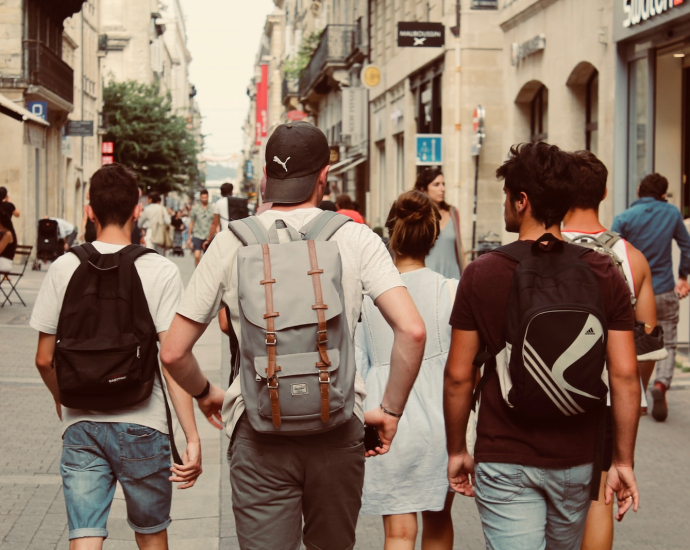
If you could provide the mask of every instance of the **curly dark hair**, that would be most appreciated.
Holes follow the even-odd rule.
[[[640,198],[645,197],[652,197],[658,200],[662,200],[668,189],[668,182],[667,178],[657,173],[653,173],[644,177],[641,182],[639,188],[638,195]]]
[[[429,185],[439,176],[443,176],[443,173],[440,167],[426,167],[421,169],[418,173],[414,189],[426,194],[427,194]],[[450,211],[450,205],[445,200],[440,203],[439,208],[446,211]]]

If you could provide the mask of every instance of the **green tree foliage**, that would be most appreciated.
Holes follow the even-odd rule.
[[[285,78],[292,79],[297,79],[301,77],[304,70],[307,66],[319,44],[323,31],[310,32],[311,33],[304,37],[296,56],[284,62],[283,67]]]
[[[171,97],[160,95],[158,84],[147,85],[134,81],[118,82],[110,81],[103,91],[104,113],[107,130],[105,141],[114,141],[115,160],[133,169],[139,176],[139,182],[145,192],[152,191],[167,193],[174,190],[191,191],[195,183],[203,179],[197,165],[197,155],[200,151],[192,133],[188,130],[186,119],[172,112]]]

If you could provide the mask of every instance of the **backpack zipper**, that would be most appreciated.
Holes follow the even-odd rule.
[[[140,346],[137,346],[137,357],[139,360],[140,356]]]

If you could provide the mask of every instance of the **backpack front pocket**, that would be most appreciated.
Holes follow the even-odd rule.
[[[277,366],[278,388],[281,417],[284,421],[313,419],[321,417],[321,383],[319,379],[319,370],[316,366],[320,359],[319,352],[311,352],[277,356]],[[268,357],[255,357],[255,366],[259,413],[262,417],[271,418],[271,406],[267,383],[266,371],[268,363]],[[327,351],[331,364],[328,368],[329,377],[328,390],[329,412],[332,413],[344,407],[344,398],[342,393],[338,388],[337,381],[339,362],[339,349],[332,349]]]

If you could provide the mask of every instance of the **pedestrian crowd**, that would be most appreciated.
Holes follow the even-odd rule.
[[[124,490],[128,520],[140,548],[166,548],[173,487],[191,489],[202,472],[200,440],[194,417],[194,400],[209,422],[226,433],[236,531],[242,549],[352,549],[359,514],[382,516],[387,549],[413,549],[420,529],[423,549],[452,549],[454,534],[451,510],[455,494],[476,499],[487,549],[611,549],[614,523],[641,503],[633,467],[638,420],[647,411],[646,388],[657,363],[650,414],[659,422],[668,416],[666,393],[672,382],[679,300],[689,293],[690,239],[678,209],[664,201],[669,182],[655,173],[640,184],[639,199],[607,229],[601,223],[598,210],[607,193],[607,168],[590,151],[567,152],[545,142],[514,145],[496,175],[503,183],[505,229],[518,239],[466,263],[457,208],[446,202],[443,172],[428,167],[392,205],[386,223],[387,241],[371,230],[348,194],[326,202],[330,152],[325,134],[307,122],[280,124],[267,142],[262,202],[269,203],[250,217],[246,199],[234,197],[231,183],[221,187],[222,198],[213,206],[205,189],[189,211],[168,212],[155,192],[142,209],[135,174],[120,164],[106,165],[93,175],[79,239],[86,242],[53,261],[40,290],[29,324],[39,332],[36,365],[53,398],[63,426],[62,476],[72,550],[102,548],[117,481]],[[227,391],[209,382],[193,352],[194,345],[217,315],[231,339],[233,373]],[[197,268],[185,290],[177,267],[163,253],[185,245],[192,248]],[[0,209],[0,262],[10,256],[16,239],[10,215]],[[675,239],[682,251],[678,284],[672,273],[671,241]],[[171,408],[187,440],[181,454],[175,449]]]

